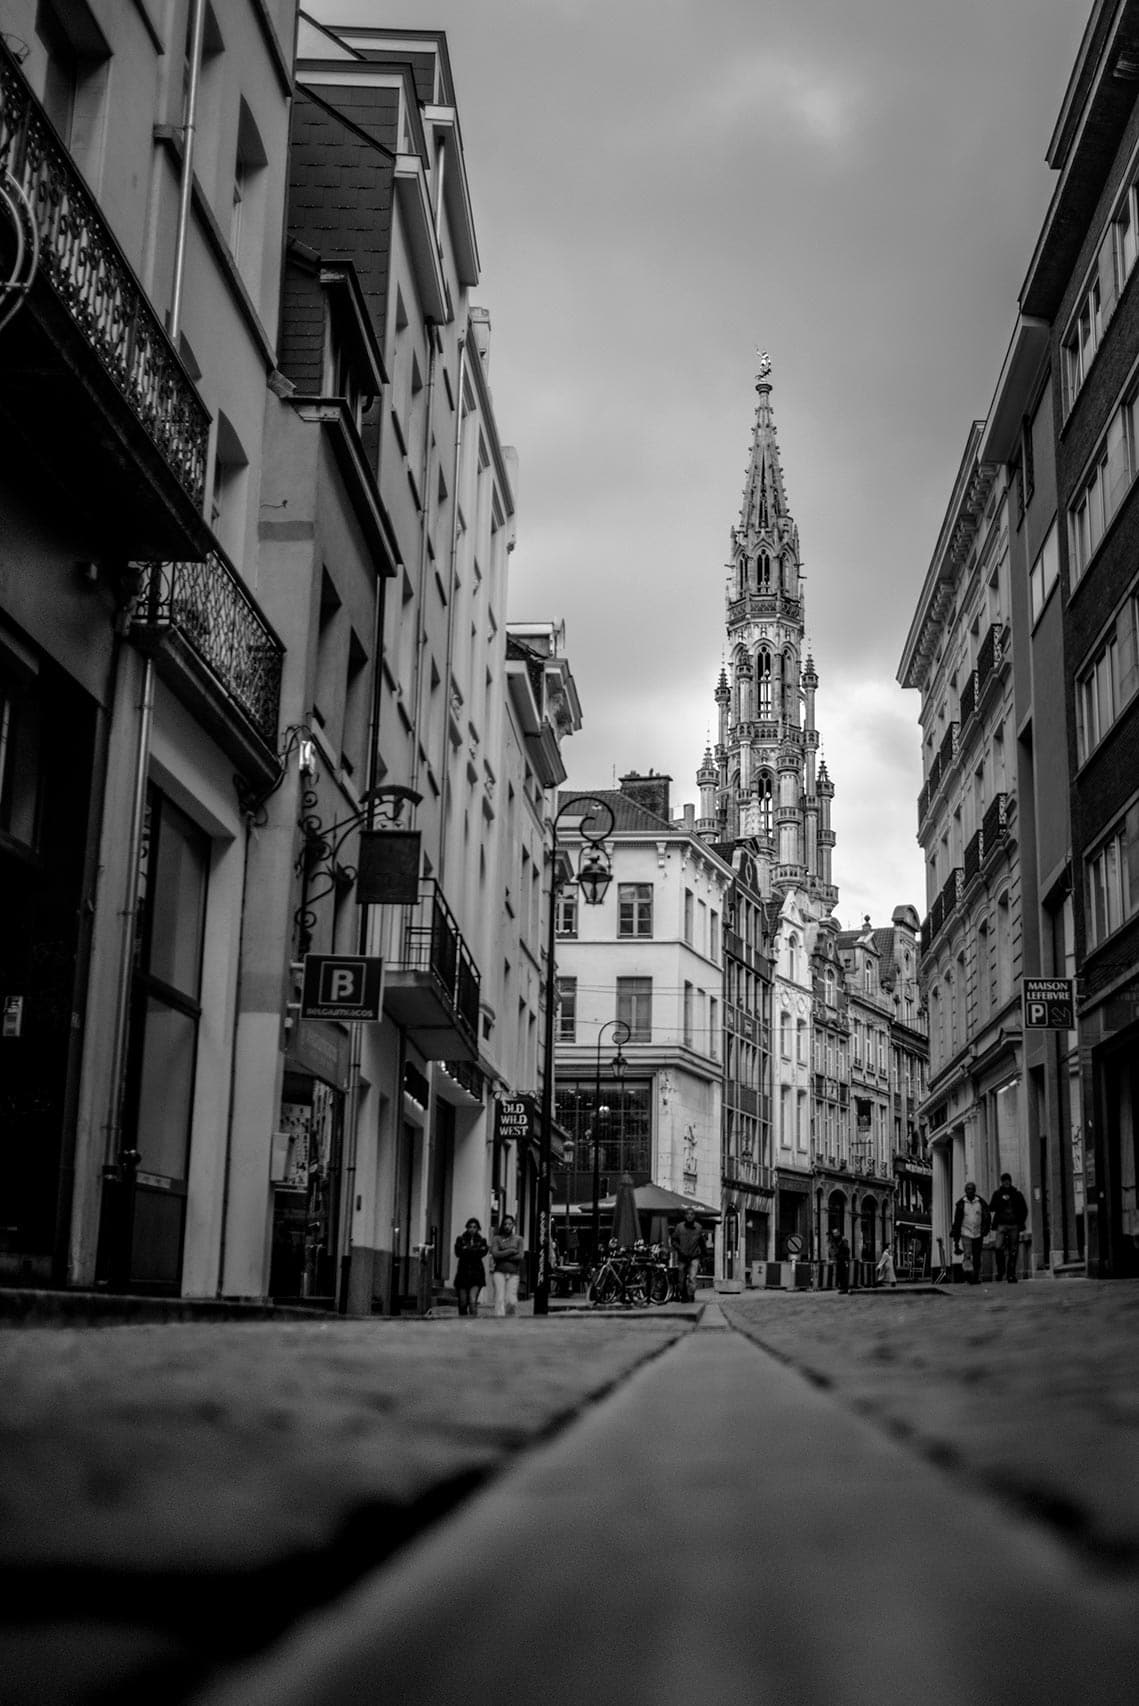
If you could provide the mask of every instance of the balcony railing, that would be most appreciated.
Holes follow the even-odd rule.
[[[977,696],[979,700],[991,676],[1001,667],[1008,650],[1007,633],[1003,624],[991,624],[978,650],[976,673]]]
[[[981,860],[986,863],[1008,835],[1009,797],[1006,793],[1000,793],[994,797],[983,818],[981,832]]]
[[[746,619],[771,619],[783,613],[795,621],[801,616],[801,598],[780,592],[762,594],[750,593],[728,602],[728,621],[734,622]]]
[[[963,872],[964,883],[968,885],[979,874],[981,867],[981,832],[977,831],[968,843],[964,851]]]
[[[970,672],[962,689],[959,704],[959,718],[962,729],[972,716],[976,706],[977,694],[975,672]]]
[[[427,878],[421,886],[421,896],[414,908],[409,908],[392,971],[427,973],[472,1040],[477,1043],[481,977],[437,882]]]
[[[963,871],[959,866],[950,872],[941,892],[943,922],[949,917],[961,899],[963,891]]]
[[[215,551],[204,561],[138,564],[144,583],[133,614],[132,631],[141,634],[176,633],[207,669],[225,695],[241,709],[270,749],[276,741],[284,646],[271,629],[237,573],[220,552]]]
[[[97,204],[5,44],[0,39],[0,175],[7,171],[29,201],[39,238],[39,273],[46,279],[191,500],[200,510],[204,496],[210,418],[174,347]]]

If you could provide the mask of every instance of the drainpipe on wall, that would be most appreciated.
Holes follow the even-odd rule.
[[[454,449],[452,489],[452,513],[448,599],[448,616],[444,678],[444,690],[447,697],[442,724],[440,783],[440,816],[441,828],[439,874],[441,882],[445,871],[447,850],[447,810],[450,798],[449,711],[454,643],[459,517],[459,485],[463,427],[463,398],[469,333],[463,333],[458,340],[459,360],[456,399],[457,414]]]
[[[135,1184],[140,1155],[136,1149],[123,1147],[122,1127],[133,961],[140,880],[140,868],[154,703],[154,669],[149,656],[144,665],[140,697],[135,771],[120,942],[120,979],[115,1017],[108,1110],[104,1176],[116,1178],[121,1189],[119,1222],[112,1260],[113,1280],[129,1284]],[[184,141],[168,333],[177,348],[182,307],[187,239],[192,196],[193,148],[205,19],[205,0],[193,0],[189,79],[184,112]]]
[[[340,1220],[342,1249],[339,1270],[338,1313],[348,1313],[354,1226],[363,1026],[353,1025],[350,1031],[349,1077],[344,1126],[345,1162],[343,1170]],[[377,785],[379,732],[382,697],[381,657],[386,605],[386,577],[377,574],[373,643],[373,677],[368,738],[367,789],[370,794]],[[356,950],[362,955],[368,954],[370,947],[370,907],[360,906]],[[371,798],[364,830],[374,829],[376,802]]]

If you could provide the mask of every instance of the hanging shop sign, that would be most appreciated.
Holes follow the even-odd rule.
[[[378,830],[363,832],[360,837],[357,871],[357,899],[360,904],[389,905],[407,905],[417,903],[421,839],[419,831]]]
[[[382,958],[370,956],[328,956],[305,955],[301,1009],[301,1018],[366,1022],[378,1021],[381,1015],[382,985]]]
[[[1074,981],[1067,979],[1023,977],[1022,982],[1023,1024],[1025,1028],[1072,1030],[1076,1027]]]
[[[502,1100],[497,1102],[497,1133],[500,1139],[506,1141],[525,1141],[531,1133],[531,1104],[525,1099]]]

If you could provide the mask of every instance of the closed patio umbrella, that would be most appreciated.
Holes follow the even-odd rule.
[[[612,1221],[612,1236],[622,1248],[631,1247],[641,1236],[640,1224],[633,1182],[630,1174],[624,1174],[622,1178],[615,1197]]]

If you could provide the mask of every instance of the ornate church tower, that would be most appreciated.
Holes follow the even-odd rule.
[[[818,676],[810,653],[804,655],[805,614],[798,531],[788,509],[771,405],[770,360],[763,354],[756,383],[757,403],[749,464],[738,526],[732,530],[727,597],[727,660],[716,687],[717,744],[706,751],[696,779],[700,790],[700,832],[720,842],[745,842],[754,850],[771,892],[801,891],[812,898],[823,916],[838,902],[831,874],[833,785],[823,765],[817,767],[819,737],[814,720]]]

